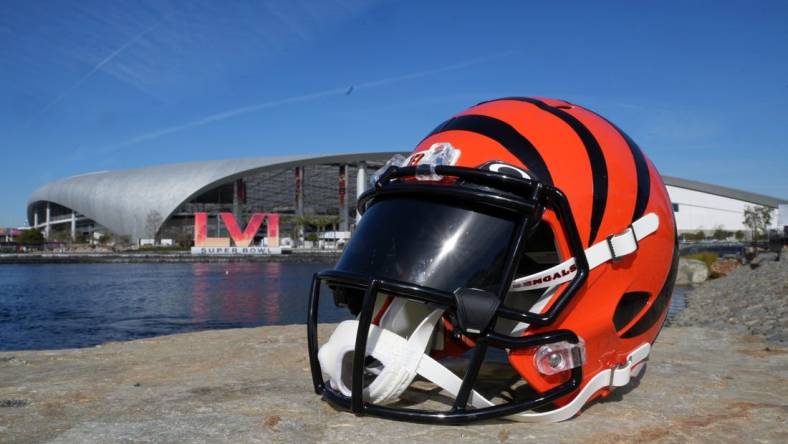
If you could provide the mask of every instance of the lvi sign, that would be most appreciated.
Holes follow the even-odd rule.
[[[208,213],[198,211],[194,216],[194,246],[191,253],[200,254],[273,254],[281,252],[279,245],[279,227],[280,215],[276,213],[253,213],[245,229],[241,230],[233,213],[222,211],[219,215],[228,232],[229,237],[208,237]],[[267,247],[250,247],[263,222],[267,222]]]

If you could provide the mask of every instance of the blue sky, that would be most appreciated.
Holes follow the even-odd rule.
[[[222,2],[195,1],[81,2],[4,1],[0,7],[0,214],[0,227],[24,224],[26,199],[32,190],[48,181],[85,172],[194,160],[265,155],[409,149],[440,121],[478,101],[509,95],[532,95],[565,98],[604,114],[635,138],[662,173],[788,198],[788,2],[589,2],[571,1],[557,2],[379,2],[350,0]]]

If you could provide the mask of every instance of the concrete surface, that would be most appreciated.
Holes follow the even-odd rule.
[[[770,348],[758,338],[702,328],[667,328],[657,342],[645,377],[634,391],[592,405],[580,416],[566,423],[541,425],[498,421],[466,426],[430,426],[359,417],[336,411],[312,393],[305,347],[305,326],[288,326],[201,332],[105,345],[89,349],[0,353],[0,442],[42,442],[65,443],[104,442],[439,442],[575,442],[598,443],[633,442],[788,442],[786,423],[788,416],[788,355],[785,349]],[[327,337],[329,326],[323,326],[322,337]]]

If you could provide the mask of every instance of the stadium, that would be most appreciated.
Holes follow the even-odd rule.
[[[299,245],[305,239],[304,230],[331,229],[335,239],[346,237],[356,222],[356,197],[367,188],[369,174],[382,166],[396,152],[371,152],[315,156],[256,157],[159,165],[125,170],[95,172],[65,178],[45,185],[34,191],[28,200],[27,213],[29,226],[41,231],[48,240],[90,239],[109,234],[136,243],[164,242],[189,246],[194,238],[195,213],[208,213],[208,236],[220,237],[227,235],[227,229],[219,217],[219,213],[232,213],[243,228],[251,214],[274,213],[281,215],[281,236]],[[778,208],[788,202],[782,199],[685,179],[663,176],[673,203],[677,225],[680,233],[722,229],[730,232],[747,230],[743,223],[744,210],[749,206],[763,206],[775,210],[772,227],[777,228]],[[253,245],[262,245],[264,236],[257,234]]]

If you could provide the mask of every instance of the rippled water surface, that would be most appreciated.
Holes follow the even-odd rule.
[[[331,265],[324,263],[254,263],[139,264],[0,265],[0,350],[47,349],[93,346],[107,341],[126,340],[198,330],[284,324],[302,324],[306,322],[308,292],[312,274]],[[330,297],[323,297],[320,308],[320,322],[334,322],[348,318],[347,310],[335,308]],[[677,287],[670,308],[670,318],[684,307],[686,288]]]
[[[208,329],[302,323],[306,321],[308,294],[312,273],[332,266],[324,263],[254,263],[137,264],[0,265],[0,350],[47,349],[91,346],[109,341],[134,339],[159,335]],[[329,297],[321,301],[321,322],[334,322],[346,318],[346,311],[336,308]]]
[[[687,295],[692,291],[692,287],[688,286],[675,286],[673,292],[668,310],[667,321],[668,325],[670,325],[671,321],[683,310],[687,307]]]

